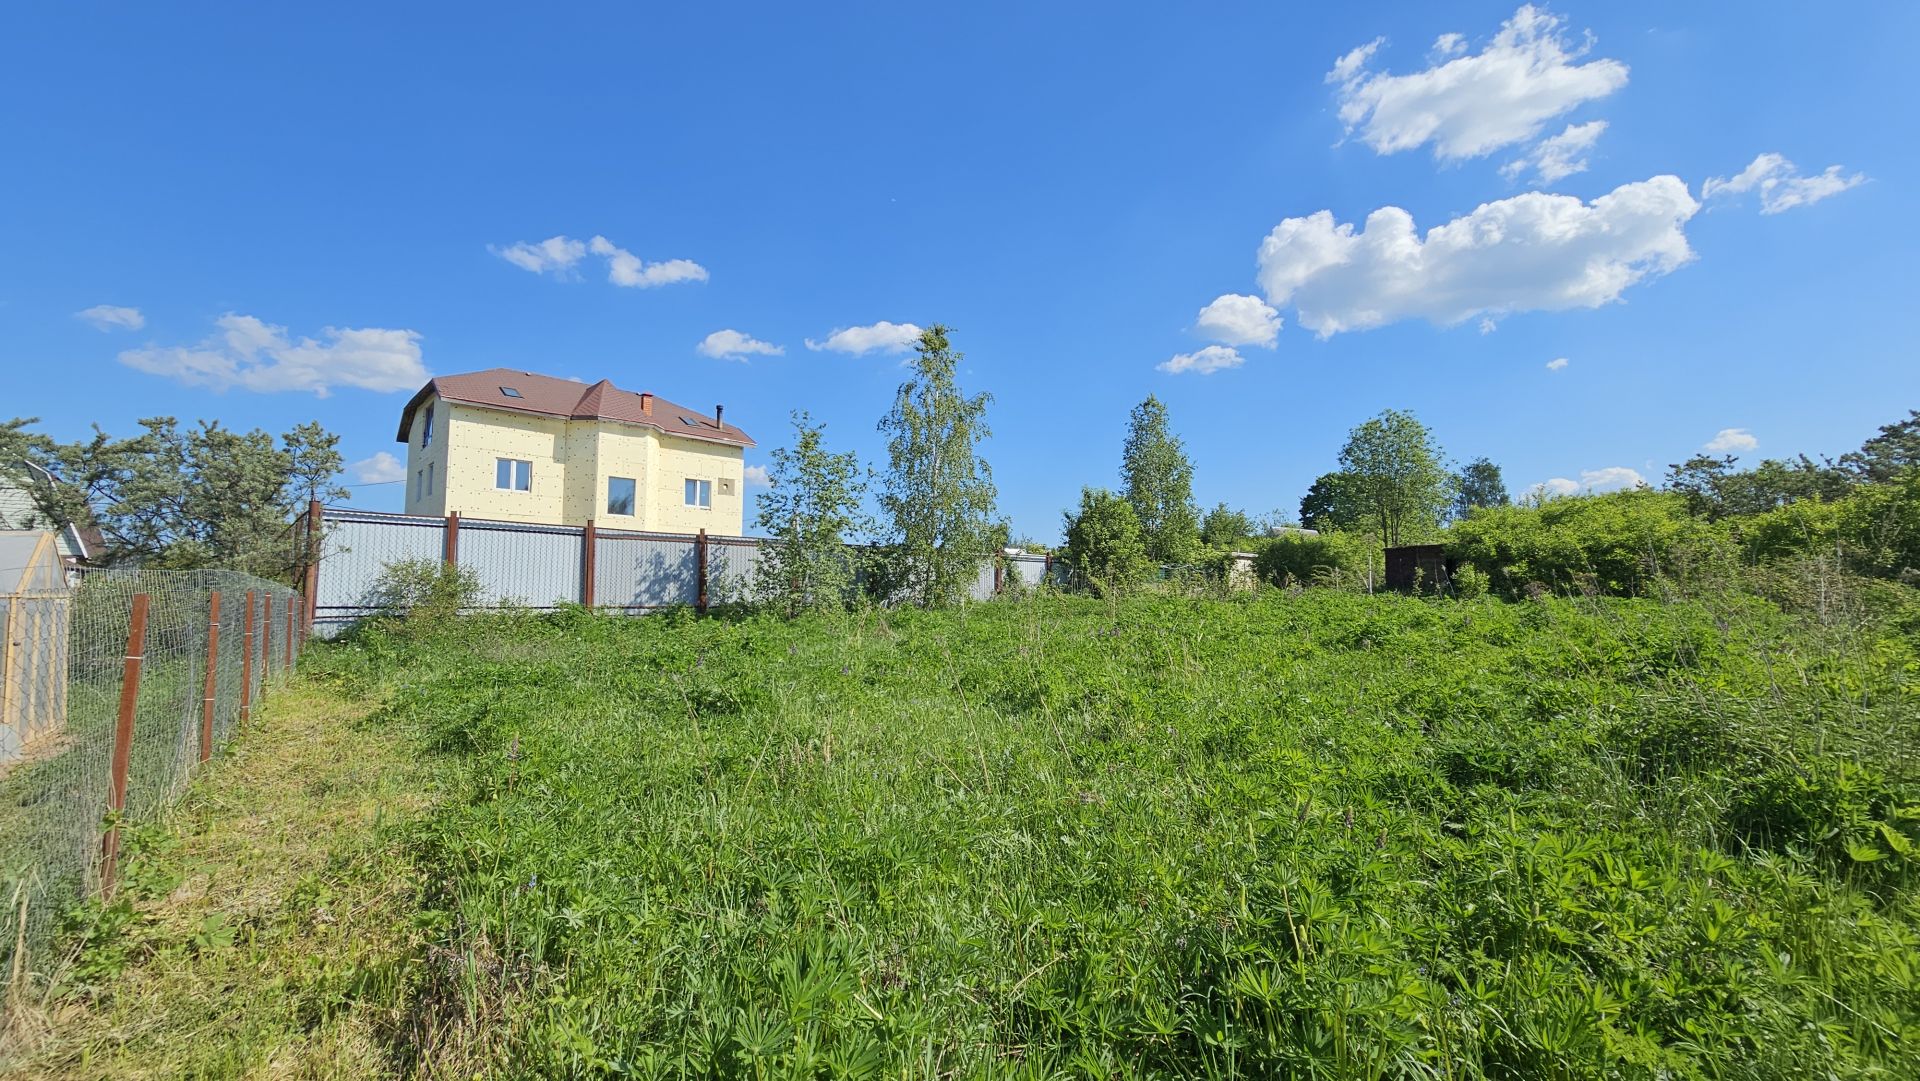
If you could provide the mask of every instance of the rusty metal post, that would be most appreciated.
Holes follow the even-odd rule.
[[[993,592],[996,596],[1002,592],[1004,583],[1005,563],[1001,558],[995,556],[994,569]]]
[[[291,672],[294,664],[294,644],[296,632],[296,610],[294,602],[295,596],[290,594],[286,603],[285,630],[285,637],[283,671]]]
[[[595,589],[597,540],[596,525],[594,519],[589,519],[585,525],[582,537],[582,573],[580,592],[582,605],[589,609],[595,607]]]
[[[315,498],[309,502],[308,515],[308,555],[303,577],[305,637],[312,637],[316,613],[320,555],[320,531],[324,523],[323,512],[319,501]]]
[[[240,723],[243,727],[250,718],[252,695],[252,674],[253,662],[255,591],[249,590],[246,595],[246,612],[244,620],[242,670],[242,681],[239,718]]]
[[[108,811],[116,815],[125,811],[132,741],[144,655],[150,595],[139,592],[133,597],[115,733],[108,798]],[[103,839],[102,887],[105,895],[111,897],[117,876],[117,862],[120,844],[117,820]]]
[[[210,592],[208,640],[205,669],[199,745],[199,760],[204,763],[210,759],[214,737],[213,731],[217,688],[217,671],[220,629],[221,594],[217,589]]]
[[[274,600],[273,593],[269,590],[263,598],[263,614],[261,622],[261,650],[260,654],[261,676],[261,690],[263,699],[266,690],[273,677],[272,658],[272,647]]]
[[[443,561],[449,566],[457,566],[458,546],[459,516],[458,512],[451,512],[446,517],[443,541]]]
[[[697,584],[696,611],[704,615],[708,608],[708,539],[706,530],[702,528],[698,533],[695,541]]]

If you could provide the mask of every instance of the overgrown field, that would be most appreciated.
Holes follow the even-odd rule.
[[[1913,638],[1869,618],[1789,616],[1758,600],[1436,600],[1272,591],[1246,600],[1033,598],[943,612],[895,611],[805,620],[504,616],[408,632],[373,630],[309,657],[344,692],[383,697],[382,723],[415,726],[464,767],[414,840],[424,868],[426,952],[414,965],[412,1066],[520,1077],[1920,1077],[1920,673]]]

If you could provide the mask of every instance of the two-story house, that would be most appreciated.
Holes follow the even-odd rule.
[[[407,445],[406,513],[435,516],[457,513],[466,517],[546,524],[582,525],[591,520],[602,528],[739,535],[744,522],[743,454],[755,442],[741,429],[724,423],[718,406],[712,416],[697,413],[648,393],[623,390],[604,380],[591,384],[511,369],[497,368],[435,378],[414,394],[401,415],[397,439]]]

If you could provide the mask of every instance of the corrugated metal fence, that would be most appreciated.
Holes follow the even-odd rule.
[[[487,605],[549,609],[566,602],[637,614],[678,606],[701,607],[750,599],[763,541],[757,538],[662,533],[465,519],[455,515],[437,518],[325,507],[316,509],[321,528],[306,534],[315,551],[307,585],[314,634],[328,638],[358,620],[382,610],[377,588],[388,565],[403,560],[446,560],[474,572]],[[1026,586],[1065,580],[1065,565],[1041,556],[1017,556],[1000,563],[984,560],[968,596],[984,600],[1002,590],[1010,573]]]

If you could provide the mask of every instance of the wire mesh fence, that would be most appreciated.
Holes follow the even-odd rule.
[[[127,825],[153,821],[181,793],[199,763],[237,733],[260,696],[293,669],[305,633],[299,596],[288,587],[231,571],[91,572],[73,592],[65,627],[65,721],[31,742],[0,778],[0,984],[34,977],[46,963],[60,913],[103,885],[103,841],[117,787],[123,811],[116,818]],[[144,617],[145,641],[134,664],[128,647],[137,609]],[[137,680],[130,698],[124,696],[129,675]],[[115,740],[126,737],[119,755]]]

